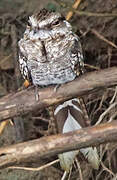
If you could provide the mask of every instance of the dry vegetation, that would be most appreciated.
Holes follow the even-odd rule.
[[[117,2],[113,0],[107,0],[106,2],[102,0],[97,1],[93,0],[81,1],[78,6],[77,10],[71,8],[74,2],[69,0],[61,1],[36,1],[32,3],[26,0],[22,2],[19,0],[10,3],[1,1],[0,14],[0,97],[4,96],[11,92],[16,92],[17,89],[22,88],[23,81],[20,74],[17,63],[18,53],[17,41],[20,39],[24,30],[28,16],[34,11],[43,7],[60,11],[65,15],[71,10],[75,12],[71,16],[71,18],[67,16],[72,25],[74,30],[79,36],[83,47],[85,59],[85,66],[87,71],[98,71],[101,69],[117,66],[117,16]],[[14,126],[9,123],[1,135],[0,140],[0,146],[12,144],[38,138],[52,134],[56,132],[54,125],[53,120],[49,111],[44,109],[38,112],[33,112],[27,115],[13,118]],[[80,154],[74,165],[71,173],[67,179],[92,180],[99,180],[103,179],[108,180],[117,180],[117,143],[107,143],[109,144],[99,146],[98,149],[102,162],[98,171],[92,170]],[[99,91],[84,97],[91,121],[92,122],[87,122],[92,125],[103,122],[114,121],[117,117],[117,87],[112,87],[107,89],[99,89]],[[23,179],[21,180],[32,179],[57,180],[61,179],[63,172],[60,168],[58,163],[57,163],[40,171],[29,171],[10,169],[0,171],[0,179],[6,180],[15,179]],[[56,159],[58,157],[54,157],[41,161],[24,165],[22,166],[35,167],[41,166]],[[7,6],[4,5],[7,3]]]

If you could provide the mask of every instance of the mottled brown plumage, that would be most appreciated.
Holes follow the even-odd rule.
[[[25,31],[23,36],[19,42],[19,59],[20,69],[24,79],[28,79],[30,81],[36,86],[46,86],[52,84],[62,84],[74,80],[75,78],[83,73],[84,66],[82,50],[81,45],[79,39],[77,35],[73,33],[71,25],[66,21],[60,13],[50,12],[44,9],[38,13],[29,17],[28,25]],[[58,128],[58,133],[64,133],[76,130],[86,126],[85,121],[83,110],[79,100],[77,99],[74,99],[67,101],[62,104],[57,106],[54,113]],[[78,152],[79,151],[73,151],[65,153],[59,155],[61,167],[66,171],[69,171],[74,160]],[[98,168],[99,163],[98,158],[97,149],[93,150],[92,148],[88,148],[80,150],[90,162],[94,168]]]

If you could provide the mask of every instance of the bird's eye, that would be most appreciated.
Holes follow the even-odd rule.
[[[30,27],[31,25],[29,21],[28,20],[27,26]]]
[[[53,21],[52,25],[59,25],[59,20],[58,20],[54,22]]]

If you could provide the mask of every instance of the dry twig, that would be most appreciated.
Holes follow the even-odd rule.
[[[91,32],[97,36],[97,37],[105,42],[113,47],[117,49],[117,45],[116,45],[112,42],[107,39],[96,31],[95,29],[91,29]]]
[[[44,169],[60,161],[59,160],[58,158],[57,160],[55,160],[40,167],[36,168],[23,167],[17,166],[13,166],[7,168],[9,169],[18,169],[30,171],[39,171]]]
[[[0,124],[0,133],[1,135],[6,125],[8,124],[9,120],[5,121]]]
[[[81,169],[80,164],[76,158],[75,160],[78,168],[80,179],[81,180],[83,180],[82,170]]]
[[[90,16],[95,17],[104,17],[102,18],[109,17],[117,17],[117,13],[97,13],[85,11],[81,11],[75,10],[72,8],[72,11],[76,13],[77,15],[81,16],[85,16],[92,17]]]
[[[101,115],[99,119],[96,123],[96,125],[100,124],[104,117],[109,113],[111,109],[115,107],[117,104],[117,103],[114,103],[110,105]]]
[[[72,7],[73,9],[77,9],[77,8],[82,0],[76,0]],[[67,15],[66,16],[66,20],[70,20],[70,19],[73,15],[73,11],[69,11]]]

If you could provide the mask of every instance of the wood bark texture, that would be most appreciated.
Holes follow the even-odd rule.
[[[98,71],[90,72],[92,73],[87,73],[79,78],[78,78],[73,81],[60,86],[55,92],[55,86],[50,86],[46,88],[39,88],[38,92],[39,96],[39,101],[35,101],[35,88],[33,87],[14,93],[9,94],[0,99],[0,121],[2,121],[6,119],[12,118],[16,116],[26,114],[32,111],[36,111],[42,108],[48,107],[48,106],[56,104],[79,96],[80,97],[84,95],[88,95],[89,94],[97,91],[103,89],[113,86],[117,85],[117,67],[112,67],[114,68],[110,68]]]
[[[74,150],[87,147],[90,146],[95,146],[104,143],[108,142],[117,141],[117,121],[114,121],[110,123],[101,124],[96,126],[84,128],[83,129],[68,133],[55,135],[41,138],[39,139],[29,141],[1,148],[0,149],[0,168],[5,168],[9,166],[14,165],[21,163],[28,162],[39,161],[40,158],[46,158],[64,152],[71,150]]]

